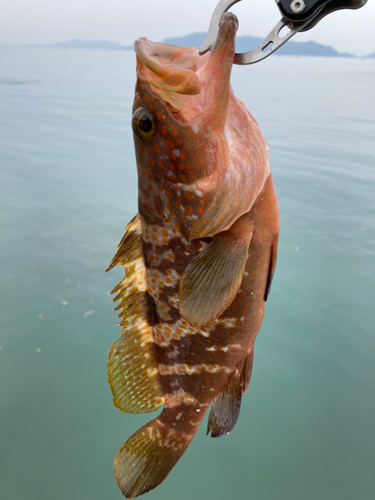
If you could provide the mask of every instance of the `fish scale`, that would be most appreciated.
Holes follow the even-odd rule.
[[[123,335],[111,349],[109,361],[109,379],[116,406],[125,411],[134,413],[152,411],[164,404],[161,414],[133,434],[119,451],[115,459],[115,476],[122,493],[128,498],[133,498],[154,488],[163,481],[189,445],[209,407],[208,431],[213,438],[232,432],[239,415],[242,395],[246,392],[251,376],[255,338],[260,328],[276,263],[279,227],[278,208],[268,157],[268,148],[256,122],[230,88],[230,78],[237,21],[233,14],[224,14],[217,41],[211,53],[200,57],[197,49],[154,44],[145,39],[136,41],[137,63],[137,79],[132,122],[138,174],[139,214],[130,224],[110,267],[121,263],[127,274],[116,289]]]

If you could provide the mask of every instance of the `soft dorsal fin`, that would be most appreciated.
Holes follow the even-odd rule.
[[[275,237],[275,238],[272,243],[270,257],[270,261],[269,270],[264,300],[267,301],[270,291],[273,278],[276,266],[277,259],[278,245],[279,236]]]
[[[250,380],[253,360],[253,349],[246,357],[242,369],[236,369],[220,394],[215,398],[211,407],[208,419],[207,434],[211,433],[211,437],[219,437],[230,433],[234,428],[237,422],[240,412],[242,395],[246,392]]]
[[[122,318],[122,336],[111,348],[108,361],[108,377],[114,399],[113,400],[116,407],[125,412],[132,413],[146,413],[157,410],[163,403],[163,397],[155,351],[152,327],[152,312],[146,285],[146,271],[142,248],[142,223],[138,214],[126,227],[126,232],[107,271],[118,265],[122,265],[125,270],[125,277],[115,288],[111,293],[119,293],[112,301],[120,300],[120,304],[114,309],[121,311],[118,316]]]
[[[227,309],[234,299],[240,287],[245,270],[252,233],[248,231],[239,238],[239,229],[234,227],[215,236],[209,245],[198,254],[187,267],[181,279],[179,290],[179,307],[181,316],[191,324],[201,326],[217,318]]]

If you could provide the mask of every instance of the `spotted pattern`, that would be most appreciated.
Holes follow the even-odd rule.
[[[176,391],[165,395],[165,402],[166,406],[170,407],[174,407],[182,405],[199,405],[199,401],[181,388]],[[179,419],[182,416],[180,415]]]
[[[211,373],[217,373],[221,372],[232,373],[233,370],[217,364],[213,365],[203,364],[187,365],[189,364],[178,364],[177,363],[170,365],[165,365],[159,364],[159,371],[161,376],[177,374],[176,375],[190,374]]]
[[[241,288],[230,307],[218,318],[200,328],[188,324],[180,315],[178,305],[178,289],[181,278],[187,266],[211,241],[211,237],[199,237],[206,226],[213,223],[207,214],[216,213],[223,202],[218,194],[218,188],[227,181],[217,173],[215,160],[210,151],[215,151],[215,147],[197,134],[197,129],[182,121],[178,113],[169,112],[159,97],[151,92],[147,84],[138,82],[134,109],[143,106],[154,116],[156,133],[147,143],[137,136],[134,137],[139,181],[139,214],[141,222],[146,291],[152,313],[152,332],[164,400],[164,409],[160,419],[169,426],[188,436],[199,423],[211,402],[221,391],[253,346],[263,316],[264,306],[259,293],[252,294],[254,285],[259,275],[253,272],[253,262],[249,259]],[[269,257],[264,250],[251,247],[251,257],[269,263]]]

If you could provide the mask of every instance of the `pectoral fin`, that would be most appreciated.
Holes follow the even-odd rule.
[[[193,325],[201,326],[220,316],[233,301],[240,287],[243,277],[248,256],[248,251],[252,234],[239,238],[230,237],[229,230],[214,237],[212,241],[187,267],[181,279],[179,290],[179,307],[181,316]]]

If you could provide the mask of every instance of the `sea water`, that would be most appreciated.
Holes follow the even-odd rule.
[[[253,374],[237,426],[231,435],[216,439],[205,437],[205,420],[191,445],[165,482],[147,497],[151,500],[369,500],[375,497],[375,282],[375,62],[371,60],[273,56],[258,65],[234,68],[232,87],[258,121],[270,147],[271,160],[281,213],[281,234],[278,264],[262,328],[256,343]],[[113,456],[132,433],[156,415],[125,415],[114,407],[107,379],[106,363],[109,347],[121,336],[109,293],[124,275],[121,267],[104,274],[123,234],[124,225],[137,213],[137,181],[130,122],[135,79],[135,58],[132,52],[73,50],[1,46],[0,53],[0,498],[6,500],[113,500],[122,498],[113,475]]]

